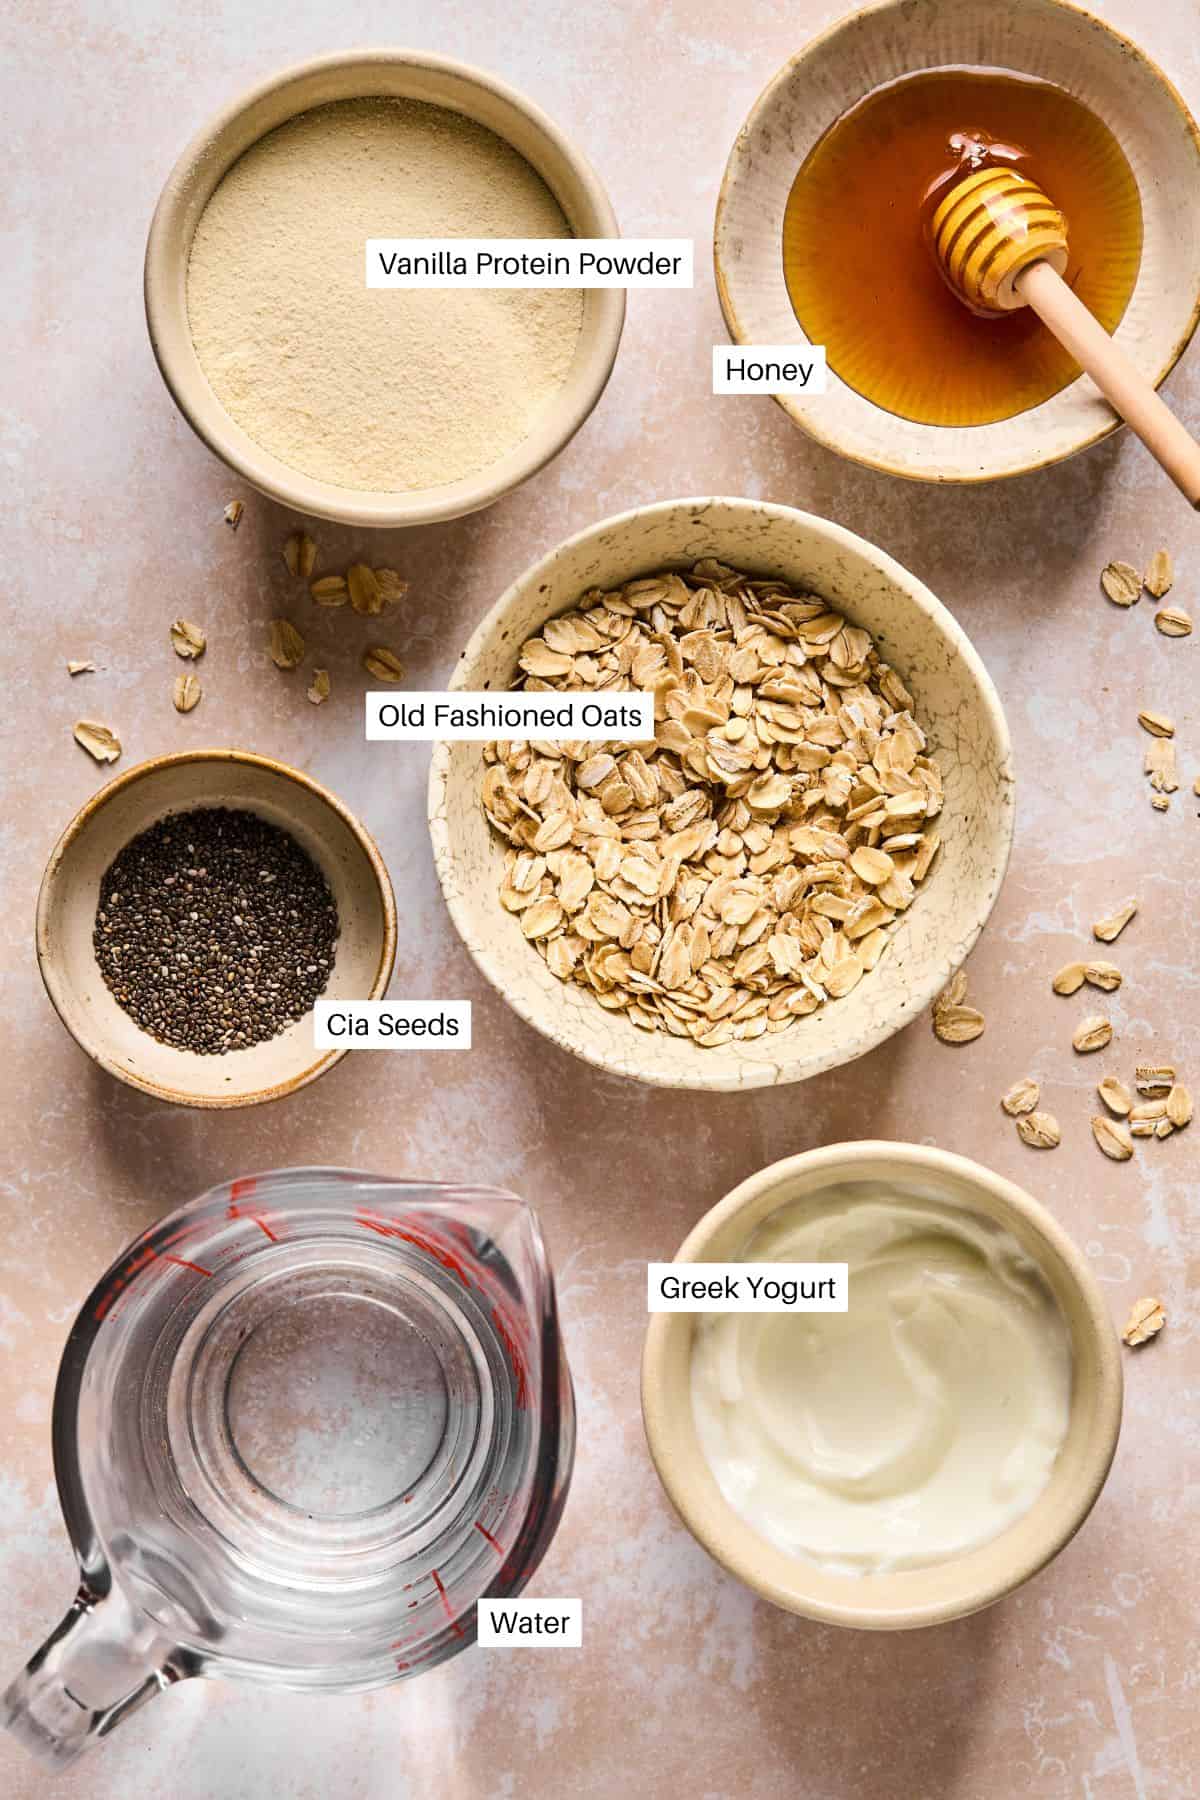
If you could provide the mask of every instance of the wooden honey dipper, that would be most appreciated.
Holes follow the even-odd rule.
[[[1029,305],[1091,378],[1195,508],[1200,509],[1200,446],[1063,279],[1068,253],[1067,220],[1032,180],[1010,166],[977,167],[934,191],[928,225],[930,243],[942,273],[956,295],[977,313],[997,315]]]

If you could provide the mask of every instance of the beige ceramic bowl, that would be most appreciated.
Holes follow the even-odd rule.
[[[245,808],[291,833],[320,867],[336,901],[341,929],[325,998],[378,999],[385,995],[396,952],[396,913],[390,878],[373,840],[340,800],[305,774],[267,758],[236,750],[212,749],[162,756],[137,765],[101,789],[71,821],[52,853],[41,884],[36,915],[37,954],[45,986],[61,1020],[87,1054],[109,1073],[159,1099],[207,1108],[249,1105],[286,1096],[326,1072],[345,1052],[315,1050],[311,1014],[268,1042],[220,1056],[204,1056],[168,1047],[141,1030],[117,1004],[102,980],[91,943],[101,879],[117,853],[131,838],[167,814],[209,806]]]
[[[864,1141],[817,1149],[773,1164],[742,1183],[701,1219],[672,1260],[691,1263],[734,1261],[756,1226],[781,1206],[839,1183],[880,1180],[997,1221],[1015,1236],[1042,1272],[1067,1322],[1074,1360],[1069,1431],[1048,1485],[1029,1512],[989,1543],[941,1564],[884,1575],[835,1575],[773,1546],[740,1518],[719,1491],[696,1435],[690,1388],[690,1361],[695,1315],[653,1314],[642,1354],[642,1404],[649,1450],[669,1498],[688,1529],[719,1563],[763,1597],[791,1611],[825,1622],[881,1631],[935,1624],[971,1613],[1008,1594],[1051,1561],[1079,1529],[1099,1495],[1116,1449],[1123,1406],[1119,1345],[1099,1288],[1083,1256],[1046,1210],[1016,1186],[965,1158],[917,1145]]]
[[[1090,106],[1115,132],[1137,177],[1144,215],[1144,247],[1137,285],[1116,336],[1139,370],[1156,383],[1162,382],[1188,343],[1200,315],[1200,136],[1182,98],[1140,49],[1097,17],[1057,0],[885,0],[840,22],[792,59],[766,88],[742,128],[729,158],[717,210],[714,252],[719,295],[730,335],[737,342],[770,344],[806,341],[790,304],[782,271],[782,222],[792,181],[813,144],[843,112],[879,86],[925,68],[954,64],[1009,69],[1056,83]],[[1121,422],[1087,376],[1044,403],[1005,421],[963,429],[904,421],[860,396],[831,373],[825,395],[779,397],[779,404],[797,424],[827,447],[885,472],[931,481],[971,482],[1010,476],[1059,461],[1115,431]]]
[[[707,1050],[667,1034],[645,1032],[596,1004],[579,986],[559,983],[498,901],[504,847],[481,812],[482,745],[438,743],[434,748],[430,790],[430,822],[436,863],[453,920],[479,967],[521,1016],[557,1043],[604,1069],[663,1086],[729,1090],[795,1081],[849,1061],[879,1044],[922,1011],[974,945],[1000,888],[1010,849],[1014,806],[1009,737],[999,699],[974,649],[951,615],[921,583],[882,551],[831,522],[786,507],[742,499],[664,501],[607,520],[569,539],[521,576],[486,615],[463,653],[450,685],[469,690],[511,687],[521,642],[593,586],[607,588],[668,566],[685,566],[704,556],[798,584],[828,598],[871,633],[909,686],[943,765],[946,789],[940,857],[914,906],[898,925],[891,953],[852,993],[778,1034]]]
[[[414,491],[370,491],[337,486],[306,476],[262,448],[235,422],[215,396],[195,353],[188,323],[186,281],[193,236],[208,199],[232,164],[259,138],[304,110],[339,100],[378,96],[403,97],[461,112],[506,139],[545,180],[577,237],[616,237],[619,229],[606,193],[587,160],[536,106],[484,71],[438,56],[399,50],[360,50],[306,60],[254,88],[225,109],[191,141],[168,178],[151,224],[145,262],[145,303],[151,341],[163,378],[186,420],[215,454],[264,494],[302,513],[361,526],[386,527],[418,525],[461,516],[486,506],[530,477],[564,447],[593,409],[611,373],[624,321],[625,293],[616,289],[586,291],[579,345],[566,382],[531,435],[491,467],[454,483]]]

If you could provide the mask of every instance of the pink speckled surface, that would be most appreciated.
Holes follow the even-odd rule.
[[[580,1404],[581,1447],[568,1515],[535,1588],[584,1599],[582,1652],[471,1653],[422,1680],[362,1699],[317,1701],[194,1683],[156,1701],[76,1773],[52,1777],[0,1740],[0,1789],[13,1800],[170,1794],[180,1800],[471,1800],[520,1794],[823,1800],[1182,1800],[1200,1793],[1200,1633],[1196,1604],[1200,1359],[1196,1130],[1113,1166],[1090,1143],[1091,1083],[1158,1051],[1200,1074],[1196,927],[1199,637],[1173,644],[1099,597],[1096,572],[1107,558],[1175,549],[1178,602],[1200,612],[1200,528],[1135,443],[1117,439],[1062,468],[985,491],[916,489],[841,463],[803,439],[769,403],[706,394],[718,310],[703,254],[696,293],[633,294],[620,362],[598,411],[561,459],[516,496],[472,520],[371,542],[413,585],[390,633],[420,686],[441,686],[474,621],[511,577],[566,532],[650,497],[743,492],[821,511],[883,544],[955,609],[999,684],[1017,745],[1020,818],[1012,874],[970,971],[988,1034],[961,1052],[936,1045],[923,1020],[863,1061],[796,1089],[701,1098],[635,1088],[598,1074],[536,1038],[477,977],[445,919],[424,829],[425,752],[362,743],[357,621],[296,608],[334,678],[334,699],[318,712],[265,657],[265,624],[292,592],[278,549],[295,520],[251,495],[236,537],[219,516],[237,490],[176,417],[154,369],[140,314],[144,230],[160,183],[187,134],[240,86],[301,55],[357,42],[404,41],[476,60],[523,88],[573,131],[599,167],[629,234],[707,237],[726,148],[755,95],[783,59],[842,9],[808,0],[729,10],[710,0],[522,0],[445,9],[349,0],[334,13],[307,0],[209,0],[200,8],[21,0],[5,17],[4,335],[10,358],[0,431],[5,473],[4,885],[5,1165],[0,1194],[0,1660],[14,1670],[66,1607],[74,1579],[51,1479],[48,1409],[68,1322],[97,1271],[147,1220],[225,1176],[310,1160],[513,1185],[540,1207],[555,1259]],[[1127,1421],[1113,1478],[1080,1539],[1025,1592],[980,1617],[920,1635],[867,1638],[812,1626],[759,1605],[707,1561],[667,1510],[643,1449],[636,1397],[646,1258],[669,1256],[699,1212],[748,1172],[780,1154],[870,1131],[969,1152],[1033,1188],[1087,1248],[1119,1319],[1136,1293],[1162,1293],[1172,1319],[1161,1340],[1128,1363]],[[190,743],[235,741],[300,764],[339,791],[377,833],[402,903],[395,993],[473,999],[476,1047],[468,1056],[353,1055],[314,1088],[272,1109],[215,1117],[165,1109],[98,1074],[64,1035],[42,994],[31,946],[36,883],[56,834],[102,777],[69,738],[78,715],[109,719],[133,760]],[[1127,981],[1109,1003],[1120,1041],[1107,1056],[1073,1060],[1067,1038],[1079,1005],[1052,997],[1047,980],[1103,910],[1135,891],[1143,909],[1114,952]],[[1136,35],[1200,109],[1200,22],[1194,0],[1108,0],[1103,15]],[[1145,702],[1175,714],[1184,784],[1165,818],[1149,808],[1134,712]],[[180,612],[209,630],[202,707],[184,720],[171,711],[167,624]],[[1040,1078],[1065,1142],[1049,1156],[1025,1150],[995,1102],[1025,1072]],[[1193,425],[1200,424],[1200,352],[1192,350],[1168,390]],[[323,560],[342,567],[364,540],[321,527]],[[64,659],[91,654],[101,671],[69,683]]]

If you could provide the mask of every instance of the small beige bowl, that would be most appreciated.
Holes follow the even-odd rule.
[[[482,745],[437,743],[433,755],[428,808],[435,860],[452,918],[480,969],[522,1017],[557,1043],[601,1068],[662,1086],[731,1090],[797,1081],[849,1061],[878,1045],[922,1011],[974,945],[1000,889],[1012,840],[1014,804],[1009,737],[999,698],[962,628],[926,587],[882,551],[830,521],[778,505],[726,498],[664,501],[606,520],[564,542],[520,577],[483,619],[460,659],[450,686],[470,690],[511,687],[520,645],[550,618],[572,607],[588,587],[608,588],[668,566],[686,566],[705,556],[798,584],[826,597],[871,633],[914,693],[917,713],[942,757],[946,788],[940,858],[884,960],[853,992],[779,1034],[705,1050],[681,1038],[643,1031],[602,1008],[577,985],[558,982],[497,899],[505,847],[490,830],[479,804]]]
[[[952,65],[1008,69],[1052,82],[1069,91],[1110,124],[1138,180],[1144,216],[1144,245],[1137,286],[1115,336],[1139,370],[1157,384],[1165,378],[1189,342],[1200,317],[1200,217],[1193,200],[1200,184],[1200,134],[1182,98],[1142,51],[1103,21],[1061,0],[1013,0],[999,9],[993,0],[885,0],[836,24],[792,59],[763,92],[739,133],[728,162],[716,213],[714,251],[718,291],[730,336],[739,343],[806,343],[786,291],[782,255],[783,214],[795,175],[814,144],[840,115],[877,87],[923,69]],[[1089,378],[1083,375],[1053,398],[1008,420],[962,429],[904,421],[856,393],[831,372],[825,395],[777,397],[794,422],[827,447],[884,472],[928,481],[975,482],[1020,474],[1061,460],[1109,435],[1122,423]]]
[[[536,106],[488,73],[446,58],[411,51],[366,49],[315,58],[290,68],[252,89],[227,107],[189,143],[166,182],[151,225],[145,259],[145,304],[151,343],[166,385],[189,424],[215,454],[260,491],[302,514],[367,527],[415,526],[461,516],[485,507],[529,478],[561,450],[588,417],[608,381],[624,325],[625,298],[622,290],[586,289],[578,349],[567,379],[534,431],[499,462],[458,482],[412,491],[371,491],[332,485],[296,471],[259,445],[235,422],[213,392],[196,355],[189,328],[186,287],[193,236],[208,200],[227,171],[251,145],[296,114],[338,100],[380,96],[404,97],[457,111],[491,129],[514,147],[545,180],[577,237],[618,237],[619,229],[605,190],[587,160]]]
[[[1029,1512],[990,1542],[947,1562],[885,1575],[835,1575],[773,1546],[739,1517],[722,1496],[696,1436],[689,1368],[696,1315],[653,1314],[648,1325],[642,1363],[642,1412],[651,1455],[671,1503],[698,1542],[733,1575],[775,1605],[825,1623],[879,1630],[903,1629],[940,1623],[977,1611],[1018,1587],[1052,1560],[1081,1527],[1101,1491],[1115,1452],[1121,1423],[1123,1383],[1119,1346],[1102,1295],[1084,1257],[1047,1211],[1018,1187],[966,1158],[915,1145],[861,1141],[818,1149],[772,1164],[738,1186],[701,1219],[672,1260],[690,1263],[733,1261],[757,1225],[784,1204],[848,1181],[883,1181],[997,1221],[1014,1235],[1039,1267],[1067,1322],[1074,1360],[1069,1432],[1048,1485]]]
[[[141,1030],[117,1004],[102,979],[91,943],[102,876],[128,840],[167,814],[214,806],[248,809],[292,834],[319,866],[336,900],[340,925],[334,965],[324,998],[379,999],[386,993],[396,950],[396,912],[391,882],[376,845],[360,823],[334,795],[302,772],[264,757],[233,749],[212,749],[158,757],[135,766],[96,793],[68,825],[49,859],[37,900],[36,951],[46,990],[64,1025],[87,1054],[109,1073],[160,1100],[208,1108],[244,1106],[284,1097],[324,1074],[345,1052],[315,1050],[311,1014],[268,1042],[220,1056],[204,1056],[168,1047]]]

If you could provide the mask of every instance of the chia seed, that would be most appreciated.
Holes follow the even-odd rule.
[[[330,978],[339,926],[336,904],[321,871],[294,837],[250,811],[207,808],[166,817],[127,842],[103,876],[92,941],[103,979],[119,1005],[143,1029],[164,1045],[215,1056],[270,1040],[310,1011]]]

